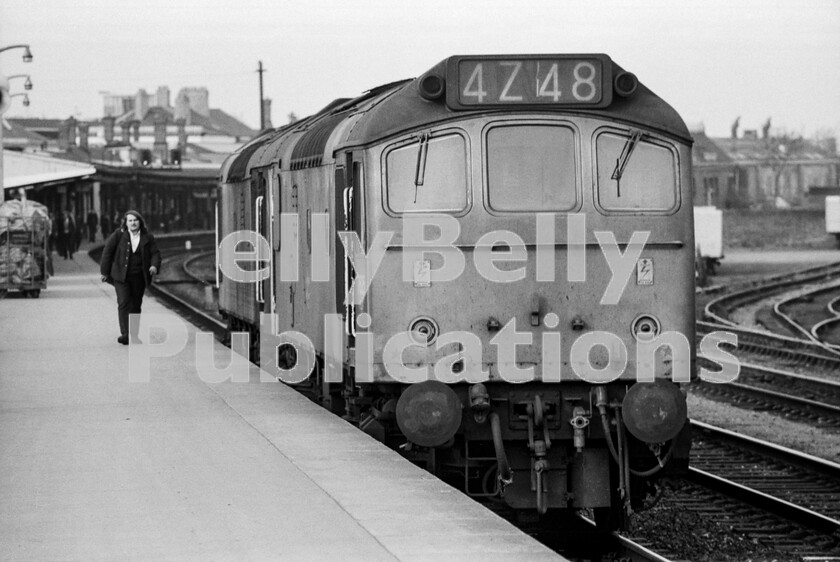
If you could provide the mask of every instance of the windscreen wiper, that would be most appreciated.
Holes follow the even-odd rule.
[[[630,134],[626,141],[619,157],[616,161],[616,165],[610,178],[616,181],[617,191],[617,197],[620,197],[620,180],[622,176],[633,151],[643,135],[643,131],[631,129]]]
[[[428,150],[428,141],[430,136],[428,132],[423,132],[419,134],[419,144],[416,165],[414,202],[416,205],[417,197],[418,187],[423,185],[424,181],[427,154]]]

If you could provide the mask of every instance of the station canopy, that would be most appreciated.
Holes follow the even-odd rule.
[[[70,182],[91,176],[96,173],[96,169],[92,165],[37,154],[8,150],[3,150],[3,185],[4,189],[37,187]]]

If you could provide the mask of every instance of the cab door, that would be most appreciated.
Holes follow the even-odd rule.
[[[335,209],[334,218],[336,232],[354,232],[358,235],[361,245],[365,244],[362,225],[363,210],[362,189],[362,167],[360,155],[356,160],[351,152],[336,160],[344,163],[336,166],[334,183]],[[349,292],[355,277],[355,271],[343,244],[337,239],[335,258],[336,284],[336,311],[342,316],[345,334],[348,338],[348,345],[353,348],[355,332],[356,304]]]
[[[296,328],[296,317],[300,312],[296,306],[299,275],[299,236],[297,215],[299,211],[298,198],[299,188],[298,183],[303,180],[300,171],[278,171],[271,180],[270,189],[273,220],[270,229],[270,243],[273,259],[270,282],[271,294],[270,306],[275,314],[275,324],[273,328],[275,334]]]
[[[270,175],[270,169],[261,169],[252,172],[252,183],[254,199],[254,207],[253,211],[254,221],[254,231],[263,239],[268,240],[269,238],[271,216],[269,211],[268,186]],[[271,290],[269,280],[265,279],[257,282],[255,295],[259,313],[267,313],[271,312],[270,303]],[[266,268],[270,263],[271,255],[266,253],[266,249],[263,244],[258,244],[256,250],[258,269]]]

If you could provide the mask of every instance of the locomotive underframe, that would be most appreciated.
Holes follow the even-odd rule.
[[[322,358],[318,359],[315,371],[307,381],[296,385],[297,389],[408,459],[475,498],[501,502],[513,509],[543,513],[559,509],[593,509],[604,525],[614,527],[623,523],[626,515],[643,508],[647,498],[656,492],[656,483],[659,478],[679,471],[687,466],[690,437],[687,424],[675,439],[666,443],[646,444],[631,435],[622,422],[622,400],[630,383],[623,381],[597,386],[583,382],[558,385],[551,389],[538,382],[511,387],[503,383],[453,385],[463,413],[459,428],[452,438],[441,446],[429,447],[418,446],[407,439],[396,423],[396,404],[408,385],[379,383],[355,384],[352,367],[345,366],[343,383],[324,383]],[[502,445],[500,450],[494,439],[493,415],[498,416],[498,438]],[[486,401],[475,400],[474,391],[479,386],[486,392]]]
[[[581,382],[548,390],[541,384],[520,385],[514,390],[503,384],[487,383],[488,407],[477,406],[471,395],[471,384],[454,386],[463,408],[462,423],[453,439],[441,447],[425,448],[411,445],[400,432],[393,415],[393,403],[405,387],[401,385],[366,385],[346,401],[349,407],[346,415],[366,431],[472,496],[503,500],[511,508],[545,513],[550,508],[606,508],[617,512],[638,510],[653,487],[657,474],[640,477],[630,471],[641,473],[668,461],[671,446],[687,451],[684,435],[679,438],[680,444],[666,443],[649,446],[628,434],[621,421],[621,404],[627,385],[623,383],[607,385],[607,435],[596,403],[592,385]],[[489,417],[498,415],[499,435],[504,448],[500,451],[494,444],[493,426]],[[680,452],[673,467],[686,463]],[[503,466],[506,462],[511,472],[506,476]],[[538,403],[543,415],[536,413]]]

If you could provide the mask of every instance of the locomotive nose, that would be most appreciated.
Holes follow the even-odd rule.
[[[456,393],[447,385],[439,381],[430,380],[411,385],[399,398],[396,410],[397,422],[401,431],[411,442],[421,446],[432,447],[443,445],[454,436],[461,422],[462,405]]]
[[[677,386],[669,381],[660,379],[652,383],[648,382],[639,382],[630,387],[624,398],[622,408],[622,414],[625,425],[633,436],[646,443],[659,443],[667,441],[673,438],[680,432],[687,418],[687,407],[685,397]]]

